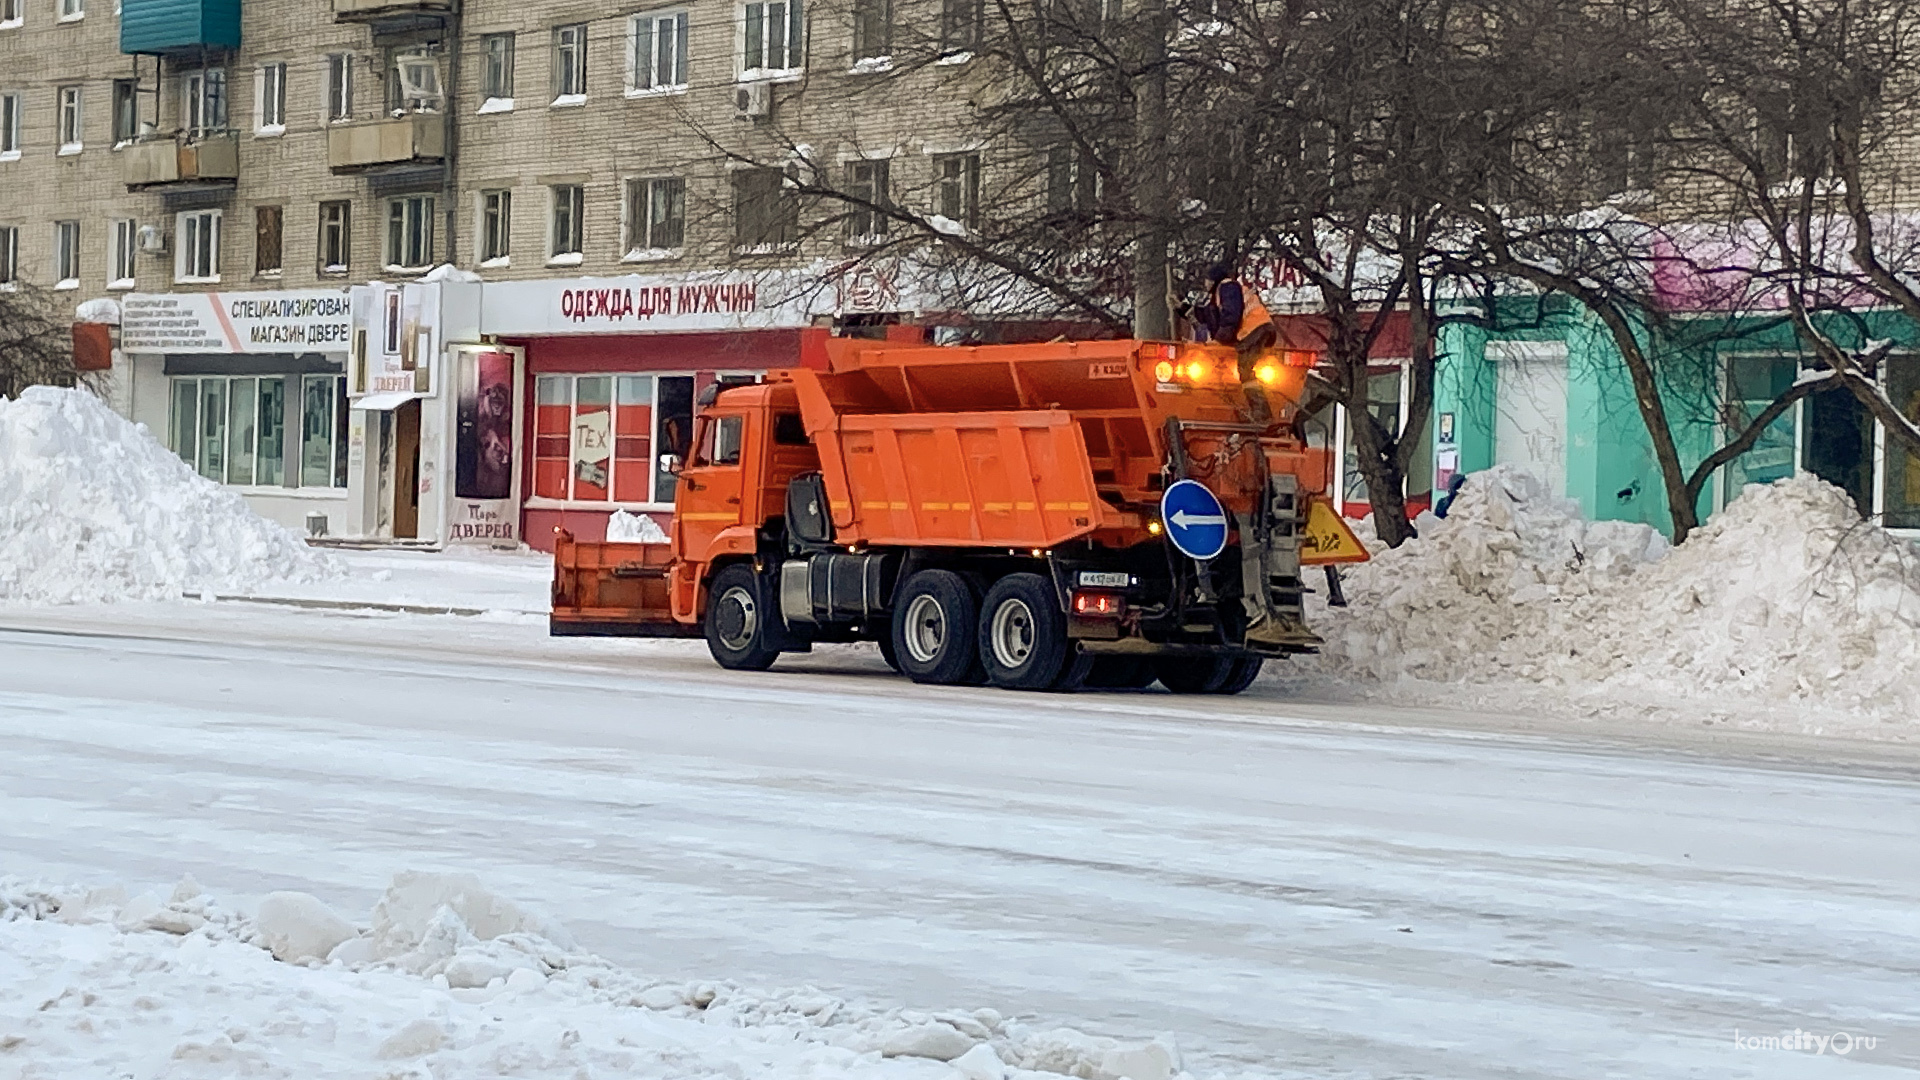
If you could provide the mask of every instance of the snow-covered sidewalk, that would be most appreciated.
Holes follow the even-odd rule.
[[[508,615],[548,615],[551,594],[552,556],[527,549],[517,551],[472,547],[454,547],[439,551],[398,548],[336,549],[328,552],[342,571],[338,576],[322,580],[283,580],[246,590],[238,595],[260,600],[313,601],[325,604],[364,604],[375,607]]]

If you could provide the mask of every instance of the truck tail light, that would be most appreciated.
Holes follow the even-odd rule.
[[[1096,618],[1118,618],[1125,612],[1125,598],[1121,594],[1097,590],[1078,590],[1073,593],[1072,604],[1073,613],[1077,616]]]

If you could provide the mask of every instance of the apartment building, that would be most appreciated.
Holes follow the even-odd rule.
[[[119,408],[148,424],[205,475],[240,489],[259,510],[288,524],[344,537],[429,541],[550,537],[554,524],[595,536],[615,509],[666,516],[673,491],[658,455],[684,449],[695,396],[714,380],[792,362],[801,326],[909,321],[924,304],[896,272],[852,262],[888,231],[881,215],[844,214],[822,229],[789,193],[782,162],[810,161],[881,199],[911,198],[960,223],[978,208],[982,148],[968,141],[958,103],[968,90],[965,54],[902,79],[888,51],[915,31],[888,5],[806,9],[802,0],[575,0],[538,4],[491,0],[0,0],[0,288],[17,281],[53,291],[62,304],[114,300],[120,322],[113,386]]]

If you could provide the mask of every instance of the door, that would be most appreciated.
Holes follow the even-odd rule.
[[[1486,355],[1493,361],[1496,375],[1493,463],[1497,465],[1510,465],[1534,474],[1556,498],[1566,496],[1568,362],[1563,342],[1489,342]]]
[[[715,536],[724,529],[740,523],[744,488],[743,465],[746,416],[739,413],[715,413],[698,420],[693,455],[680,476],[674,525],[679,534],[680,550],[695,561],[704,560]]]
[[[393,411],[394,434],[392,535],[397,539],[417,538],[418,532],[419,508],[419,471],[421,403],[418,398],[407,401]]]

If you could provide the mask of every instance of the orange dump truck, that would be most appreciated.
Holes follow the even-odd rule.
[[[1156,679],[1176,693],[1238,693],[1269,658],[1312,649],[1318,642],[1302,618],[1302,565],[1348,557],[1358,547],[1328,508],[1311,509],[1328,482],[1326,452],[1302,445],[1291,424],[1307,370],[1282,353],[1259,360],[1260,392],[1242,388],[1231,348],[1132,341],[953,347],[840,338],[809,332],[796,366],[751,384],[719,384],[703,396],[689,446],[665,461],[680,477],[669,544],[582,543],[561,532],[556,549],[552,633],[705,637],[715,661],[731,669],[765,669],[783,652],[806,652],[817,642],[877,641],[892,666],[919,682],[1031,689],[1146,686]],[[1310,509],[1318,531],[1337,530],[1340,551],[1309,534]]]

